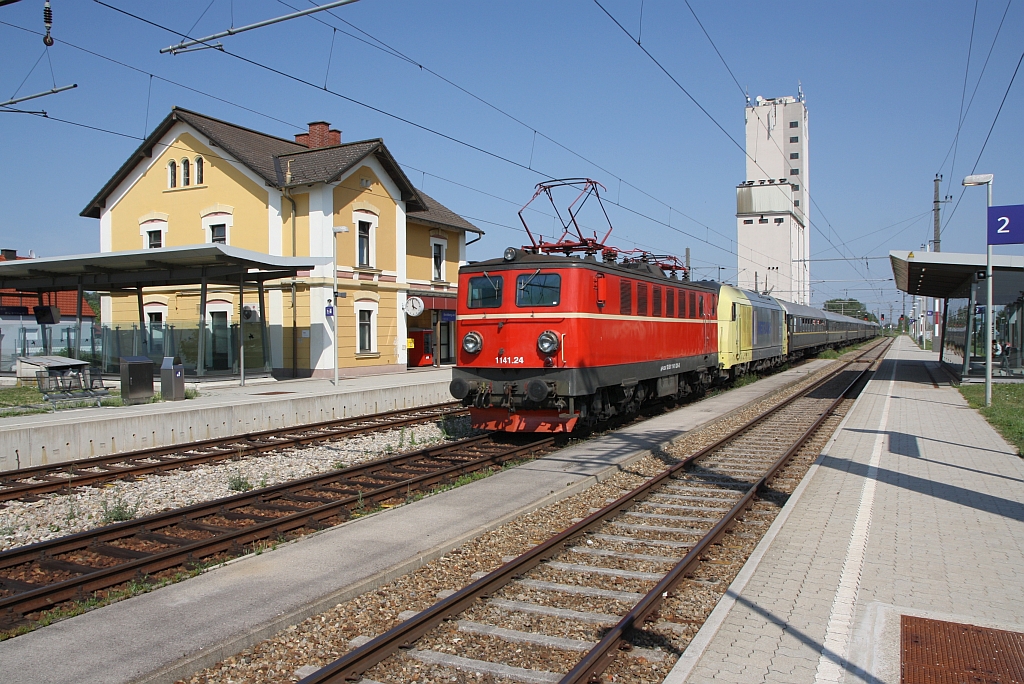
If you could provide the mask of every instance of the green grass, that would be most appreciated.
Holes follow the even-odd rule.
[[[6,387],[0,388],[0,407],[11,407],[24,406],[34,404],[39,404],[44,401],[42,395],[36,388],[27,386],[22,386],[18,387]]]
[[[980,384],[961,384],[959,389],[972,408],[976,408],[1001,435],[1017,448],[1019,454],[1024,454],[1024,385],[1016,384],[992,384],[992,406],[984,407],[984,385]]]

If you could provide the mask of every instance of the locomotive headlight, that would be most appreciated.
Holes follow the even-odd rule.
[[[482,337],[478,332],[470,331],[464,337],[462,343],[463,348],[467,353],[474,354],[479,352],[482,347]]]
[[[557,334],[551,331],[544,331],[539,336],[537,342],[538,348],[542,353],[549,354],[555,352],[559,346],[559,340]]]

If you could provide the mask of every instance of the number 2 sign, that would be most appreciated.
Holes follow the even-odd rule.
[[[993,206],[988,208],[988,245],[1016,244],[1024,244],[1024,205],[1010,205],[1006,206]]]

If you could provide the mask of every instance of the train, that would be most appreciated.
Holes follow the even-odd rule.
[[[535,240],[527,225],[532,244],[521,248],[509,247],[501,257],[460,267],[456,315],[458,349],[450,393],[469,408],[473,427],[508,432],[572,432],[638,412],[644,404],[657,400],[674,402],[701,395],[709,388],[749,373],[779,366],[789,360],[877,336],[879,325],[712,281],[690,281],[686,270],[674,257],[608,248],[605,239],[585,237],[575,224],[580,202],[570,205],[568,226],[560,239],[548,242]],[[600,185],[589,179],[568,179],[540,184],[534,197],[565,185],[583,189],[579,197],[599,196]],[[571,227],[577,230],[573,239],[566,239]]]

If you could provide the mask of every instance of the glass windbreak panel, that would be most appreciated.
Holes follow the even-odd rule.
[[[502,302],[502,295],[503,279],[499,276],[482,276],[469,278],[469,294],[467,303],[469,308],[491,308],[500,307]]]
[[[538,306],[557,306],[560,301],[560,275],[554,274],[533,273],[518,275],[516,283],[516,304],[521,307]]]

